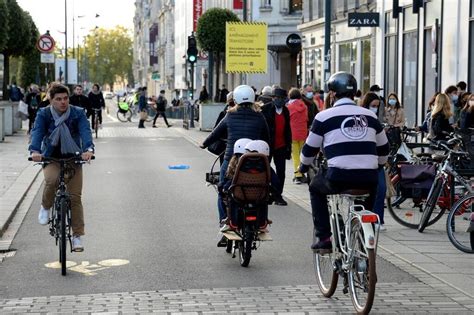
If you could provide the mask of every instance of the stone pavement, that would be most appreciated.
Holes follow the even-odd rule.
[[[338,292],[332,299],[321,299],[317,287],[307,286],[290,286],[286,287],[254,288],[231,288],[200,290],[162,291],[50,297],[36,297],[7,300],[0,300],[0,313],[13,312],[55,313],[90,312],[125,312],[140,313],[152,310],[168,314],[184,312],[190,312],[194,314],[247,313],[282,313],[291,312],[295,314],[330,313],[338,312],[351,313],[353,309],[349,297]],[[417,278],[421,283],[396,284],[382,283],[378,284],[376,292],[375,312],[408,313],[474,313],[474,256],[457,251],[447,238],[443,223],[430,227],[422,234],[399,225],[392,221],[389,214],[386,217],[387,232],[381,233],[378,255]],[[40,170],[27,161],[28,153],[26,149],[28,141],[25,130],[0,142],[0,170],[1,174],[0,197],[0,224],[5,224],[19,208],[19,212],[25,211],[25,207],[19,206]],[[172,128],[148,128],[141,130],[130,124],[114,128],[105,128],[100,132],[103,138],[111,137],[138,136],[156,138],[179,134],[198,146],[209,133],[196,130],[182,130],[180,121],[175,121]],[[284,195],[310,213],[309,196],[306,185],[296,185],[291,182],[292,164],[289,160],[287,166],[287,179]],[[36,182],[32,189],[36,190],[40,187]],[[0,254],[4,249],[0,240]]]

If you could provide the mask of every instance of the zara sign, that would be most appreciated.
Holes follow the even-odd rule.
[[[348,26],[351,27],[378,27],[380,18],[379,17],[379,13],[371,13],[373,12],[361,13],[354,12],[348,14]]]

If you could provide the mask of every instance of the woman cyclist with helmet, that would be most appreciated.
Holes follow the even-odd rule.
[[[269,136],[268,127],[264,118],[255,104],[255,92],[249,85],[240,85],[234,89],[233,93],[235,106],[229,111],[221,122],[216,126],[212,132],[204,141],[200,147],[204,149],[227,133],[227,144],[223,162],[221,166],[219,181],[221,185],[224,183],[225,176],[230,160],[233,155],[234,147],[235,142],[239,139],[244,138],[263,140],[268,142]],[[218,196],[219,222],[222,227],[222,221],[225,221],[227,216],[223,202],[221,192]]]

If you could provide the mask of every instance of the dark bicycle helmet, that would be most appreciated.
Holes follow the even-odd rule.
[[[327,83],[328,90],[336,92],[336,98],[340,98],[345,97],[353,98],[355,96],[357,89],[357,82],[354,76],[350,73],[341,71],[334,74],[330,77]]]

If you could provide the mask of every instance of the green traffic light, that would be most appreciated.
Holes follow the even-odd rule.
[[[196,60],[196,56],[194,55],[190,55],[189,57],[188,55],[188,60],[189,62],[194,63]]]

